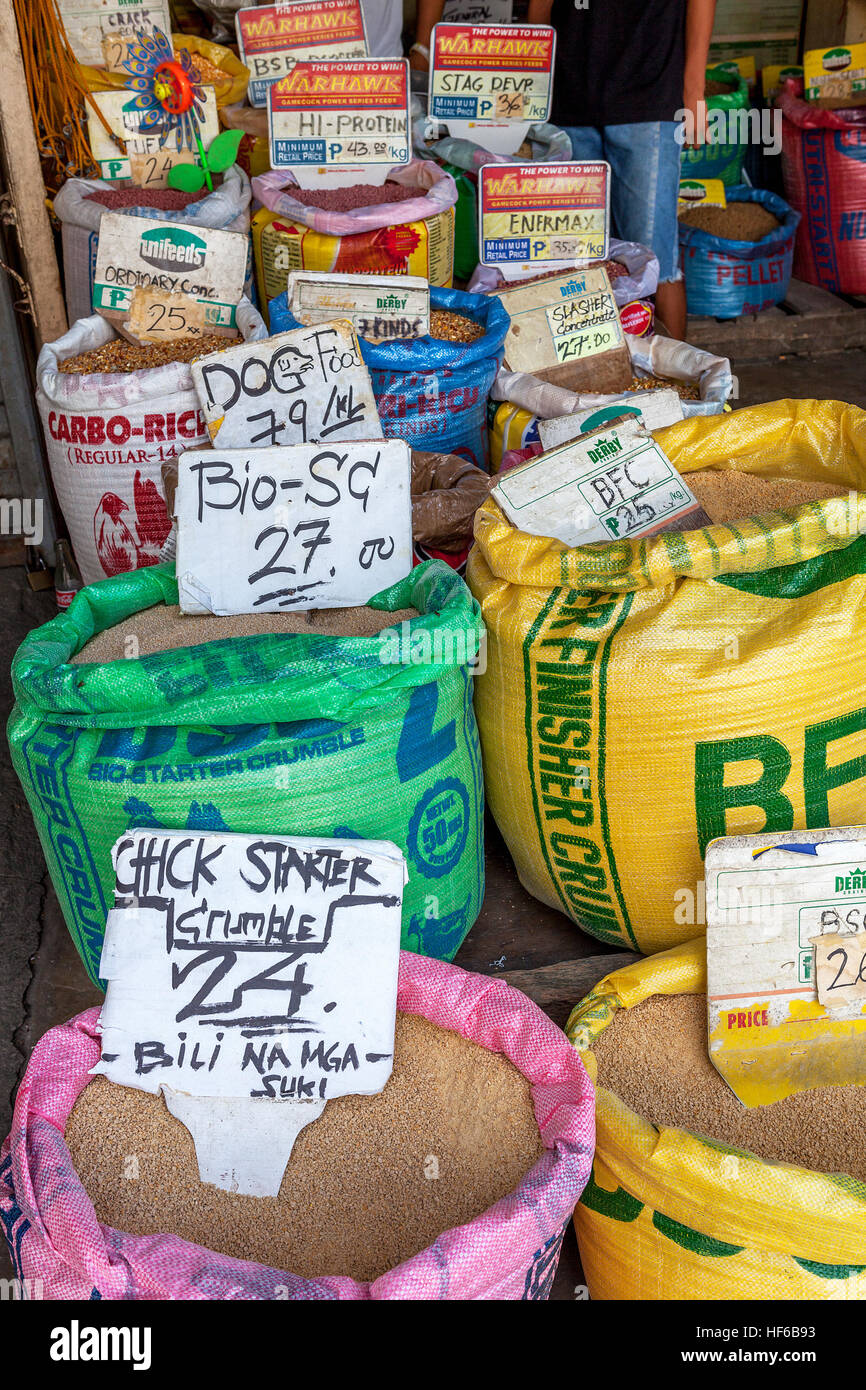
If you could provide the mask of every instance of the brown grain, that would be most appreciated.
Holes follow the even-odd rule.
[[[71,665],[125,659],[131,653],[140,658],[161,651],[178,649],[223,639],[269,633],[299,633],[338,636],[374,636],[385,628],[420,616],[414,607],[388,612],[365,606],[317,610],[308,612],[247,614],[228,617],[182,614],[178,605],[157,604],[98,634],[88,641],[80,652],[70,658]]]
[[[700,390],[697,384],[654,376],[634,376],[626,391],[642,391],[660,389],[673,389],[683,400],[700,400]]]
[[[100,189],[86,195],[86,199],[111,209],[143,206],[162,211],[175,211],[184,210],[192,204],[200,201],[206,195],[201,191],[188,191],[165,188],[122,187],[120,188]]]
[[[796,508],[810,502],[847,494],[848,488],[823,482],[779,477],[764,477],[726,469],[702,469],[683,476],[714,524],[722,524],[774,511]]]
[[[303,205],[330,211],[343,212],[383,204],[398,203],[427,195],[429,190],[419,185],[408,185],[393,181],[387,181],[380,186],[363,184],[333,189],[304,189],[294,186],[286,190],[287,196]]]
[[[758,202],[729,202],[727,207],[703,206],[680,208],[678,213],[679,221],[708,233],[725,239],[755,242],[777,229],[781,225],[776,217]]]
[[[216,1251],[305,1276],[344,1275],[370,1281],[431,1244],[444,1231],[473,1219],[514,1189],[543,1152],[527,1080],[507,1059],[415,1016],[398,1014],[393,1074],[381,1094],[372,1097],[348,1096],[329,1101],[320,1119],[299,1134],[277,1198],[257,1198],[229,1193],[199,1181],[192,1138],[157,1097],[96,1078],[82,1092],[67,1123],[65,1136],[76,1169],[101,1222],[136,1236],[168,1232]],[[127,1160],[137,1158],[138,1179],[123,1176],[136,1168]]]
[[[484,326],[465,315],[446,310],[432,310],[430,316],[430,336],[436,339],[466,344],[472,343],[484,336]]]
[[[706,995],[655,996],[630,1009],[620,1011],[592,1047],[599,1066],[598,1082],[654,1125],[676,1127],[753,1153],[767,1160],[791,1163],[819,1172],[847,1174],[866,1182],[866,1086],[826,1087],[803,1092],[771,1105],[747,1109],[735,1097],[709,1060],[707,1041],[707,1008]]]
[[[58,364],[58,371],[63,374],[125,374],[154,368],[177,362],[190,362],[195,358],[234,346],[240,341],[239,337],[230,337],[212,334],[162,343],[135,344],[118,337],[101,347],[67,358]]]

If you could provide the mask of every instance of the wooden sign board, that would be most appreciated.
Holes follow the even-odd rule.
[[[107,212],[101,218],[93,291],[93,308],[128,337],[133,335],[126,327],[136,290],[146,289],[176,305],[178,294],[201,307],[206,332],[234,336],[236,332],[236,308],[243,294],[248,254],[247,238],[240,233]]]
[[[253,107],[268,107],[268,86],[289,74],[298,60],[341,60],[367,57],[369,51],[360,0],[304,0],[286,5],[273,5],[238,9],[235,20],[240,61],[250,70],[249,101]]]
[[[168,0],[91,0],[58,0],[58,9],[72,50],[79,63],[97,68],[106,67],[112,71],[123,71],[122,64],[126,59],[128,47],[139,32],[152,33],[157,29],[169,36],[172,30]]]
[[[530,284],[499,288],[496,293],[512,320],[504,343],[504,366],[507,371],[529,373],[544,381],[575,391],[614,392],[626,390],[632,379],[631,359],[620,322],[619,313],[606,270],[602,266],[573,271],[559,277],[539,280]]]
[[[167,186],[168,173],[177,163],[196,163],[198,157],[196,149],[177,149],[175,132],[169,132],[164,146],[165,131],[142,132],[140,128],[141,113],[133,109],[129,90],[112,89],[92,94],[92,98],[117,138],[111,139],[89,103],[86,108],[88,117],[88,143],[100,170],[100,177],[107,182],[127,182],[146,188],[162,188]],[[219,131],[215,89],[207,85],[203,90],[203,118],[200,124],[203,147],[207,150]]]
[[[421,277],[360,275],[303,271],[291,271],[287,282],[287,304],[292,316],[305,327],[337,318],[350,321],[359,337],[374,343],[399,340],[413,340],[429,334],[430,316],[430,283]]]
[[[390,842],[134,829],[114,845],[117,907],[108,915],[101,965],[108,989],[101,1014],[102,1056],[93,1070],[113,1082],[155,1094],[162,1090],[169,1108],[193,1133],[202,1181],[257,1196],[276,1195],[297,1133],[335,1096],[381,1092],[392,1071],[405,859]]]
[[[490,164],[479,169],[479,249],[481,264],[498,265],[508,262],[537,263],[562,260],[581,261],[605,260],[609,247],[610,165],[603,161],[585,161],[546,165],[534,164]]]
[[[174,507],[177,521],[177,579],[181,611],[232,614],[286,611],[364,605],[375,594],[406,577],[412,568],[411,465],[408,445],[399,439],[298,445],[282,448],[193,451],[180,455]]]
[[[383,183],[392,168],[408,164],[412,159],[409,70],[407,61],[366,59],[347,62],[304,62],[296,64],[288,76],[270,85],[268,114],[271,165],[274,169],[290,167],[301,186],[337,186],[362,182]]]
[[[246,343],[197,359],[192,365],[192,379],[215,448],[277,447],[318,441],[331,444],[383,438],[368,370],[362,359],[357,336],[350,322],[333,321],[282,333],[261,342]]]
[[[789,831],[713,839],[706,851],[708,1045],[710,1060],[745,1106],[767,1105],[794,1093],[816,1087],[866,1083],[866,1020],[860,984],[866,916],[866,826],[810,831]]]
[[[554,538],[570,546],[637,538],[687,524],[690,514],[701,512],[697,500],[652,436],[632,417],[602,427],[502,474],[491,494],[512,524],[528,534]]]

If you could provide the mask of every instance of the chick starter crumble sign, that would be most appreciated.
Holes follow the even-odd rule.
[[[191,366],[192,380],[215,448],[269,447],[318,441],[325,442],[381,438],[383,434],[368,370],[362,359],[357,335],[349,322],[338,320],[287,331],[260,342],[252,342],[196,359]]]
[[[438,24],[433,28],[428,89],[428,122],[445,122],[452,137],[471,139],[494,153],[513,154],[521,145],[531,124],[547,121],[551,103],[556,31],[547,25]]]
[[[561,260],[582,261],[605,260],[609,247],[610,165],[602,161],[551,164],[489,164],[479,170],[479,239],[481,263],[489,265],[510,262],[528,264]]]
[[[411,465],[408,445],[400,440],[375,441],[269,449],[191,451],[180,455],[175,503],[177,523],[177,583],[182,613],[238,614],[360,605],[409,574],[412,567]]]
[[[100,1018],[102,1057],[92,1071],[117,1084],[164,1095],[169,1111],[191,1130],[202,1181],[257,1196],[276,1195],[297,1133],[320,1116],[328,1099],[347,1094],[376,1094],[384,1088],[393,1066],[402,894],[407,875],[403,853],[391,842],[134,829],[115,843],[116,905],[108,916],[100,969],[108,987]]]
[[[409,107],[410,93],[408,61],[367,59],[350,62],[298,62],[289,75],[271,85],[269,92],[269,129],[271,166],[275,169],[290,168],[301,187],[342,186],[360,182],[383,183],[392,168],[408,164],[412,158]]]
[[[240,60],[250,69],[249,101],[253,107],[267,107],[268,89],[273,82],[286,76],[298,61],[365,58],[369,53],[360,0],[295,0],[290,4],[264,6],[237,10],[235,20]]]

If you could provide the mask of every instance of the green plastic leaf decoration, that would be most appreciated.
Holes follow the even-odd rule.
[[[225,171],[235,162],[239,146],[243,138],[244,132],[239,130],[224,130],[212,140],[207,151],[207,162],[211,173],[221,173]]]
[[[205,185],[205,174],[198,164],[178,163],[173,166],[168,174],[167,182],[169,188],[190,192],[198,191]]]

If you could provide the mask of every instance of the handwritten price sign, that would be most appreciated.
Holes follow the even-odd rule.
[[[561,260],[604,260],[608,254],[609,232],[610,167],[604,160],[545,165],[490,164],[479,170],[479,232],[482,263],[494,265],[504,262],[534,263]]]
[[[431,43],[431,60],[427,112],[432,120],[538,122],[547,120],[550,108],[556,32],[549,26],[438,23],[434,28]]]
[[[360,0],[303,0],[288,5],[264,6],[238,10],[235,19],[240,59],[250,70],[249,99],[252,106],[267,107],[269,86],[289,73],[298,61],[366,58],[368,47]]]
[[[272,168],[314,166],[318,168],[380,166],[382,181],[388,168],[409,163],[412,157],[409,115],[409,87],[408,64],[405,60],[360,60],[348,63],[328,62],[299,62],[287,76],[269,88],[269,125]]]
[[[402,440],[270,449],[187,452],[179,459],[176,497],[178,590],[181,611],[231,614],[359,605],[409,573],[412,566],[412,537],[409,448]]]

